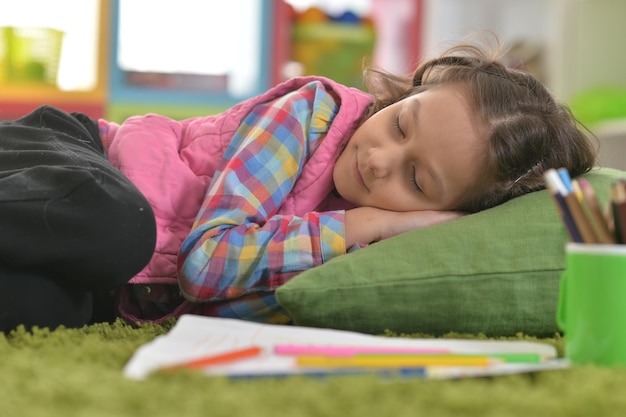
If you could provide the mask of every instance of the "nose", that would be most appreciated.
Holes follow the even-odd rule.
[[[368,151],[368,169],[372,174],[374,178],[378,179],[382,179],[390,175],[392,171],[394,158],[392,158],[389,152],[385,152],[380,148],[370,148]]]

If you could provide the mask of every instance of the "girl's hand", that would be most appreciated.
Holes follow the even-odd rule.
[[[357,243],[370,243],[392,237],[408,231],[425,227],[455,219],[464,215],[465,213],[454,211],[440,211],[428,210],[422,211],[400,212],[386,210],[370,207],[360,207],[358,208],[346,211],[345,222],[345,227],[346,247],[349,248]]]

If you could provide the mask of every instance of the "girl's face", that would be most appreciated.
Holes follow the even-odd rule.
[[[333,178],[338,194],[356,206],[368,206],[397,211],[436,210],[453,210],[477,182],[481,171],[481,154],[486,151],[485,135],[478,125],[461,88],[453,84],[425,91],[406,98],[379,111],[367,120],[357,129],[339,158],[333,170]]]

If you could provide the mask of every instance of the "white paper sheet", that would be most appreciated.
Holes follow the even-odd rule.
[[[486,367],[431,367],[423,377],[436,379],[494,375],[566,368],[570,364],[565,360],[556,358],[556,348],[550,344],[521,341],[510,341],[447,339],[421,339],[401,337],[385,337],[338,330],[279,325],[261,324],[238,320],[189,315],[183,315],[171,331],[140,347],[126,365],[123,372],[126,377],[133,379],[143,379],[158,370],[193,360],[254,346],[262,347],[262,353],[257,356],[219,365],[215,365],[202,369],[205,374],[238,377],[273,376],[311,373],[310,371],[297,366],[295,357],[274,354],[274,346],[283,344],[341,346],[401,347],[427,349],[444,349],[451,353],[477,354],[496,353],[537,353],[548,359],[539,364],[509,363]]]

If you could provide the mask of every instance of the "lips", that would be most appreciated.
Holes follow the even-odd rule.
[[[357,182],[365,188],[369,190],[367,186],[364,181],[359,169],[358,159],[358,155],[356,152],[353,164],[353,170],[354,176]]]

